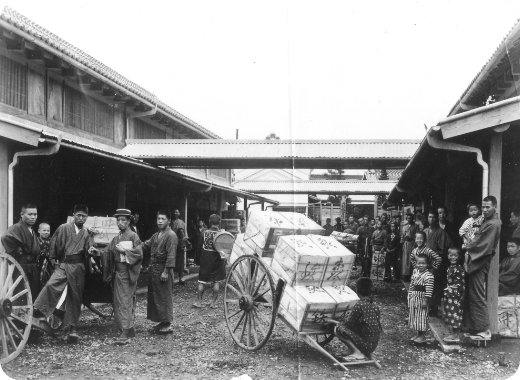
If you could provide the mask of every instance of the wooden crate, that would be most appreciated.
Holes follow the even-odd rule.
[[[319,286],[335,286],[346,285],[350,277],[351,271],[355,261],[355,254],[353,253],[338,241],[332,237],[316,235],[308,235],[307,237],[321,249],[329,259],[327,264],[322,282]]]
[[[240,220],[238,219],[221,219],[221,222],[220,227],[226,231],[233,233],[235,235],[239,233],[240,233]]]
[[[322,288],[336,301],[336,307],[333,314],[333,319],[338,320],[343,319],[347,317],[354,306],[359,300],[359,298],[355,292],[347,286],[342,285],[340,286],[327,286]]]
[[[278,312],[297,332],[318,333],[324,333],[331,329],[325,325],[325,319],[332,318],[336,305],[335,300],[325,291],[322,288],[310,286],[301,286],[293,287],[286,285],[280,301]]]
[[[282,272],[278,274],[287,280],[288,285],[295,286],[321,286],[329,258],[319,247],[306,236],[296,235],[290,236],[283,236],[279,238],[273,257],[273,262],[276,262],[280,268],[272,266],[275,271]]]

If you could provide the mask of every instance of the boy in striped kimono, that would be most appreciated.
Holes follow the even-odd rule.
[[[409,340],[416,343],[424,343],[426,340],[425,336],[428,325],[428,310],[434,287],[434,277],[428,270],[428,257],[423,254],[416,255],[416,266],[413,272],[408,295],[409,317],[408,321],[410,328],[417,331],[417,335]]]

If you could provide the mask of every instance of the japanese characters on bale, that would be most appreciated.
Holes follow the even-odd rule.
[[[498,325],[499,335],[512,338],[520,338],[520,295],[512,295],[508,296],[504,296],[498,297]]]

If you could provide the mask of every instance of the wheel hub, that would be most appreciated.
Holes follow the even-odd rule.
[[[250,311],[253,307],[254,306],[253,299],[250,295],[244,295],[240,298],[239,302],[239,306],[241,310]]]
[[[10,315],[12,311],[12,302],[7,298],[2,298],[4,299],[0,299],[0,317],[6,317]]]

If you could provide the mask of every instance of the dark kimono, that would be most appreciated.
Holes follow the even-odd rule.
[[[38,262],[38,257],[40,253],[40,247],[38,238],[34,230],[30,231],[28,226],[21,219],[19,222],[11,226],[7,229],[6,234],[2,236],[1,241],[7,253],[13,257],[22,267],[26,275],[30,288],[33,301],[38,296],[40,289],[40,284]]]
[[[419,227],[415,224],[408,224],[403,227],[402,239],[403,241],[401,257],[401,275],[406,276],[411,276],[413,269],[410,259],[415,242],[415,234],[419,231]]]
[[[468,243],[466,247],[469,258],[467,279],[468,277],[467,301],[465,306],[464,319],[464,325],[468,330],[476,332],[481,332],[489,329],[489,315],[487,306],[486,291],[486,282],[492,256],[494,255],[500,235],[501,227],[501,222],[496,213],[490,218],[485,219],[480,228],[472,240]]]
[[[499,296],[512,295],[520,295],[520,254],[516,254],[515,256],[509,256],[503,260],[500,264],[499,269]]]
[[[461,265],[450,265],[447,274],[447,287],[444,291],[444,319],[446,323],[454,328],[461,328],[462,320],[463,307],[462,300],[465,288],[465,271]]]
[[[441,262],[436,271],[433,272],[435,279],[434,291],[432,297],[431,306],[440,306],[443,292],[443,290],[446,286],[446,276],[449,263],[447,256],[448,250],[452,245],[452,240],[443,228],[431,226],[425,230],[427,237],[426,246],[436,253],[441,258]]]
[[[41,274],[41,270],[45,259],[48,259],[50,254],[50,238],[44,239],[40,237],[39,236],[38,240],[40,248],[40,255],[38,259],[38,269],[40,274]]]
[[[143,253],[151,252],[151,257],[149,271],[148,299],[147,306],[147,318],[154,322],[172,322],[173,318],[173,287],[174,277],[173,270],[175,263],[178,240],[177,236],[170,227],[166,227],[160,238],[159,236],[160,232],[155,233],[150,239],[140,245]],[[168,270],[168,280],[164,282],[161,281],[161,275],[166,267]]]
[[[351,340],[358,349],[365,355],[370,355],[377,347],[382,329],[380,321],[380,313],[379,309],[372,301],[362,299],[353,307],[352,311],[343,325],[338,326],[336,334],[339,340],[347,339]]]
[[[221,258],[219,253],[215,251],[213,244],[213,240],[216,234],[220,232],[217,227],[212,227],[204,232],[201,237],[202,241],[201,244],[202,246],[200,262],[199,278],[199,282],[213,287],[214,282],[223,281],[226,276],[225,266],[226,260]]]
[[[391,278],[391,268],[393,268],[394,278],[399,278],[399,270],[400,242],[401,238],[400,234],[395,234],[389,233],[391,234],[387,234],[387,252],[385,266],[385,278]]]
[[[91,245],[90,237],[86,228],[82,228],[76,233],[74,222],[61,224],[51,238],[50,254],[49,255],[50,260],[57,260],[61,263],[59,268],[56,269],[36,300],[33,306],[47,316],[50,316],[54,311],[65,288],[67,285],[67,293],[65,305],[65,313],[64,324],[72,326],[76,326],[79,320],[81,309],[82,299],[85,282],[85,274],[86,270],[85,263],[88,250]]]
[[[135,248],[141,244],[139,236],[128,227],[124,232],[120,232],[117,236],[113,238],[109,245],[101,251],[103,267],[103,278],[105,282],[113,283],[113,301],[115,324],[118,329],[130,329],[134,327],[136,300],[135,293],[143,256],[141,250]],[[120,254],[115,248],[117,244],[125,241],[132,242],[132,249],[125,249],[125,254]]]

